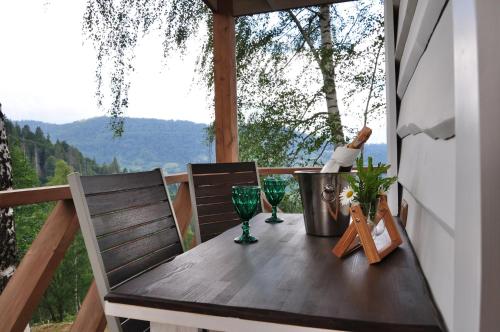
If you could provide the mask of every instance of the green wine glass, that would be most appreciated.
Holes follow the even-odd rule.
[[[241,236],[234,239],[235,243],[245,244],[256,243],[258,239],[250,235],[249,228],[249,221],[255,214],[259,205],[260,197],[260,187],[256,186],[232,186],[232,202],[235,209],[242,221],[242,228],[243,232]]]
[[[285,194],[286,185],[286,181],[282,179],[269,177],[264,179],[264,192],[268,201],[272,206],[272,213],[271,217],[265,220],[268,223],[280,223],[284,221],[277,217],[277,206],[283,198]]]

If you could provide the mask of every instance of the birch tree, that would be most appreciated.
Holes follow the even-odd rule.
[[[13,210],[12,208],[0,208],[0,293],[2,292],[12,274],[14,273],[16,260],[16,240]],[[5,123],[6,119],[0,103],[0,191],[11,190],[13,185],[11,159],[8,144]]]
[[[383,95],[384,77],[383,66],[379,66],[383,59],[383,7],[381,1],[359,1],[348,8],[331,5],[286,11],[281,13],[239,18],[237,22],[238,104],[239,110],[243,113],[240,117],[240,151],[242,158],[259,161],[262,165],[274,166],[303,164],[308,165],[321,164],[324,153],[351,137],[364,125],[375,119],[376,114],[383,115],[385,100]],[[350,125],[343,124],[342,117],[350,118]],[[351,121],[355,117],[360,121]]]
[[[272,141],[278,133],[282,135],[278,141],[283,141],[286,146],[281,146],[286,152],[288,148],[293,149],[282,163],[286,163],[317,153],[304,162],[312,164],[319,162],[325,150],[339,144],[344,144],[347,136],[360,127],[362,122],[353,129],[346,126],[341,119],[347,114],[352,113],[355,104],[341,98],[338,90],[343,90],[347,98],[359,99],[360,85],[355,86],[352,94],[345,93],[350,81],[370,81],[371,71],[358,71],[360,61],[373,65],[371,56],[374,47],[366,48],[380,32],[383,8],[381,0],[360,0],[350,4],[328,5],[236,18],[236,48],[238,91],[238,105],[241,135],[255,138],[251,131],[274,123],[282,128],[273,128],[274,136],[267,135],[261,130],[261,141]],[[128,104],[127,91],[131,84],[126,73],[133,71],[133,55],[138,39],[142,34],[157,31],[164,34],[164,52],[166,56],[174,49],[185,52],[186,41],[190,38],[202,38],[203,49],[198,61],[198,75],[211,92],[213,88],[213,70],[212,15],[201,1],[175,0],[148,0],[144,1],[122,0],[108,1],[88,0],[84,30],[98,52],[98,100],[103,101],[102,95],[106,88],[102,80],[106,76],[105,63],[112,63],[111,86],[112,105],[107,108],[115,120],[113,129],[119,135],[124,128],[120,119]],[[243,156],[254,158],[254,146],[250,142],[246,144],[243,137],[240,147]],[[370,91],[368,99],[381,105],[383,101]],[[198,34],[199,28],[204,26],[207,34]],[[358,111],[361,117],[371,112]]]

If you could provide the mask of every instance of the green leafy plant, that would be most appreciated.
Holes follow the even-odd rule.
[[[368,164],[365,168],[363,162],[364,159],[362,154],[356,161],[357,171],[356,175],[347,175],[346,178],[348,182],[355,194],[354,200],[360,204],[365,215],[369,215],[370,219],[373,220],[376,210],[379,195],[388,190],[391,185],[397,180],[397,177],[386,177],[387,172],[391,165],[380,163],[374,168],[372,157],[368,157]]]

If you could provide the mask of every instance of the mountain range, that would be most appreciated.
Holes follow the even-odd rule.
[[[121,138],[114,138],[108,125],[110,120],[106,117],[98,117],[65,124],[54,124],[30,120],[16,121],[21,127],[28,125],[34,132],[36,127],[40,127],[44,133],[50,136],[51,141],[65,141],[79,149],[86,157],[95,159],[97,163],[111,163],[115,156],[121,166],[131,171],[148,170],[159,166],[170,173],[186,171],[186,164],[190,162],[214,162],[214,148],[206,143],[205,129],[208,125],[189,121],[130,118],[125,118],[125,132]],[[386,144],[366,144],[364,154],[373,156],[374,162],[386,162]]]
[[[190,162],[209,162],[214,161],[208,155],[213,155],[205,141],[205,129],[208,125],[187,121],[165,120],[134,118],[125,118],[125,131],[122,137],[114,138],[109,126],[109,119],[105,117],[98,117],[65,124],[54,124],[37,121],[15,121],[21,126],[28,125],[33,131],[39,126],[44,133],[49,135],[52,141],[60,140],[76,147],[87,157],[95,159],[99,163],[110,163],[115,156],[121,166],[133,171],[145,170],[160,167],[170,172],[178,172],[185,171],[185,165]]]

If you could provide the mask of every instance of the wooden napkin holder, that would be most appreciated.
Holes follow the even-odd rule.
[[[348,255],[361,246],[363,247],[366,256],[370,264],[378,263],[390,253],[402,244],[401,238],[388,205],[386,195],[380,195],[377,211],[374,222],[376,226],[383,219],[385,227],[385,231],[374,239],[372,235],[370,227],[367,222],[367,219],[359,205],[352,206],[350,207],[352,221],[343,235],[332,251],[335,256],[342,258]]]

